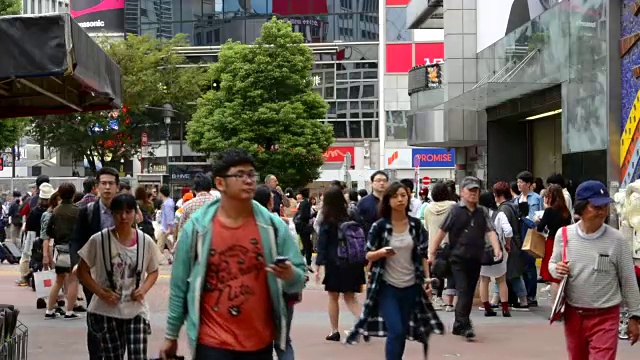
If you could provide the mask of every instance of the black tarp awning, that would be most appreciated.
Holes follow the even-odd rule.
[[[49,14],[47,15],[29,15],[0,17],[0,118],[5,118],[68,113],[112,109],[121,106],[122,97],[120,68],[88,34],[67,14]]]

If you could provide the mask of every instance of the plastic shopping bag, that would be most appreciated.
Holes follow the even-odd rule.
[[[36,290],[36,294],[38,298],[48,298],[50,294],[51,288],[55,283],[56,279],[55,271],[51,270],[46,271],[42,271],[33,273]]]

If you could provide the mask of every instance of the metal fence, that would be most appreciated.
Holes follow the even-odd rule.
[[[19,178],[0,178],[0,194],[8,193],[12,191],[17,191],[24,193],[31,190],[29,186],[36,183],[36,177],[21,177]],[[83,189],[82,184],[86,177],[50,177],[50,183],[54,188],[58,188],[60,184],[67,182],[74,184],[76,191],[81,192]]]

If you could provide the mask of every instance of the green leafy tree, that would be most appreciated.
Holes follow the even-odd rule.
[[[183,55],[176,53],[173,48],[187,45],[186,37],[181,34],[170,40],[162,40],[146,36],[127,35],[126,40],[105,41],[101,43],[107,54],[119,65],[122,76],[123,108],[116,111],[105,111],[36,118],[29,134],[47,146],[70,151],[76,159],[86,159],[94,172],[96,159],[103,163],[111,159],[132,158],[141,151],[141,133],[146,132],[151,139],[164,138],[165,128],[161,111],[146,107],[160,107],[165,103],[170,103],[178,113],[174,114],[177,122],[181,117],[188,120],[195,107],[193,105],[202,93],[201,88],[207,84],[206,72],[200,67],[180,67],[188,62]],[[117,130],[113,125],[115,120]]]
[[[22,2],[19,0],[0,0],[0,16],[11,15],[20,15],[22,10]]]
[[[0,120],[0,152],[8,148],[12,148],[19,140],[23,136],[25,131],[25,127],[29,120],[24,118],[15,118],[9,119]],[[0,0],[0,16],[11,15],[17,15],[21,14],[21,0]]]
[[[197,110],[188,126],[187,142],[192,149],[210,155],[228,148],[241,148],[250,152],[256,159],[257,170],[263,175],[274,173],[289,186],[296,187],[305,185],[319,177],[319,169],[323,162],[323,154],[334,141],[332,127],[317,121],[326,117],[327,105],[321,96],[312,91],[311,71],[313,63],[313,53],[304,43],[302,34],[293,32],[291,24],[274,18],[263,25],[261,38],[257,39],[254,46],[228,42],[222,46],[218,62],[210,67],[210,76],[220,81],[220,88],[206,93],[197,103]]]

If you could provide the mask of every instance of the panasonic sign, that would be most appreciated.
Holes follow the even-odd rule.
[[[104,21],[100,20],[95,20],[97,21],[83,22],[77,23],[83,28],[91,28],[104,27],[105,25]]]

